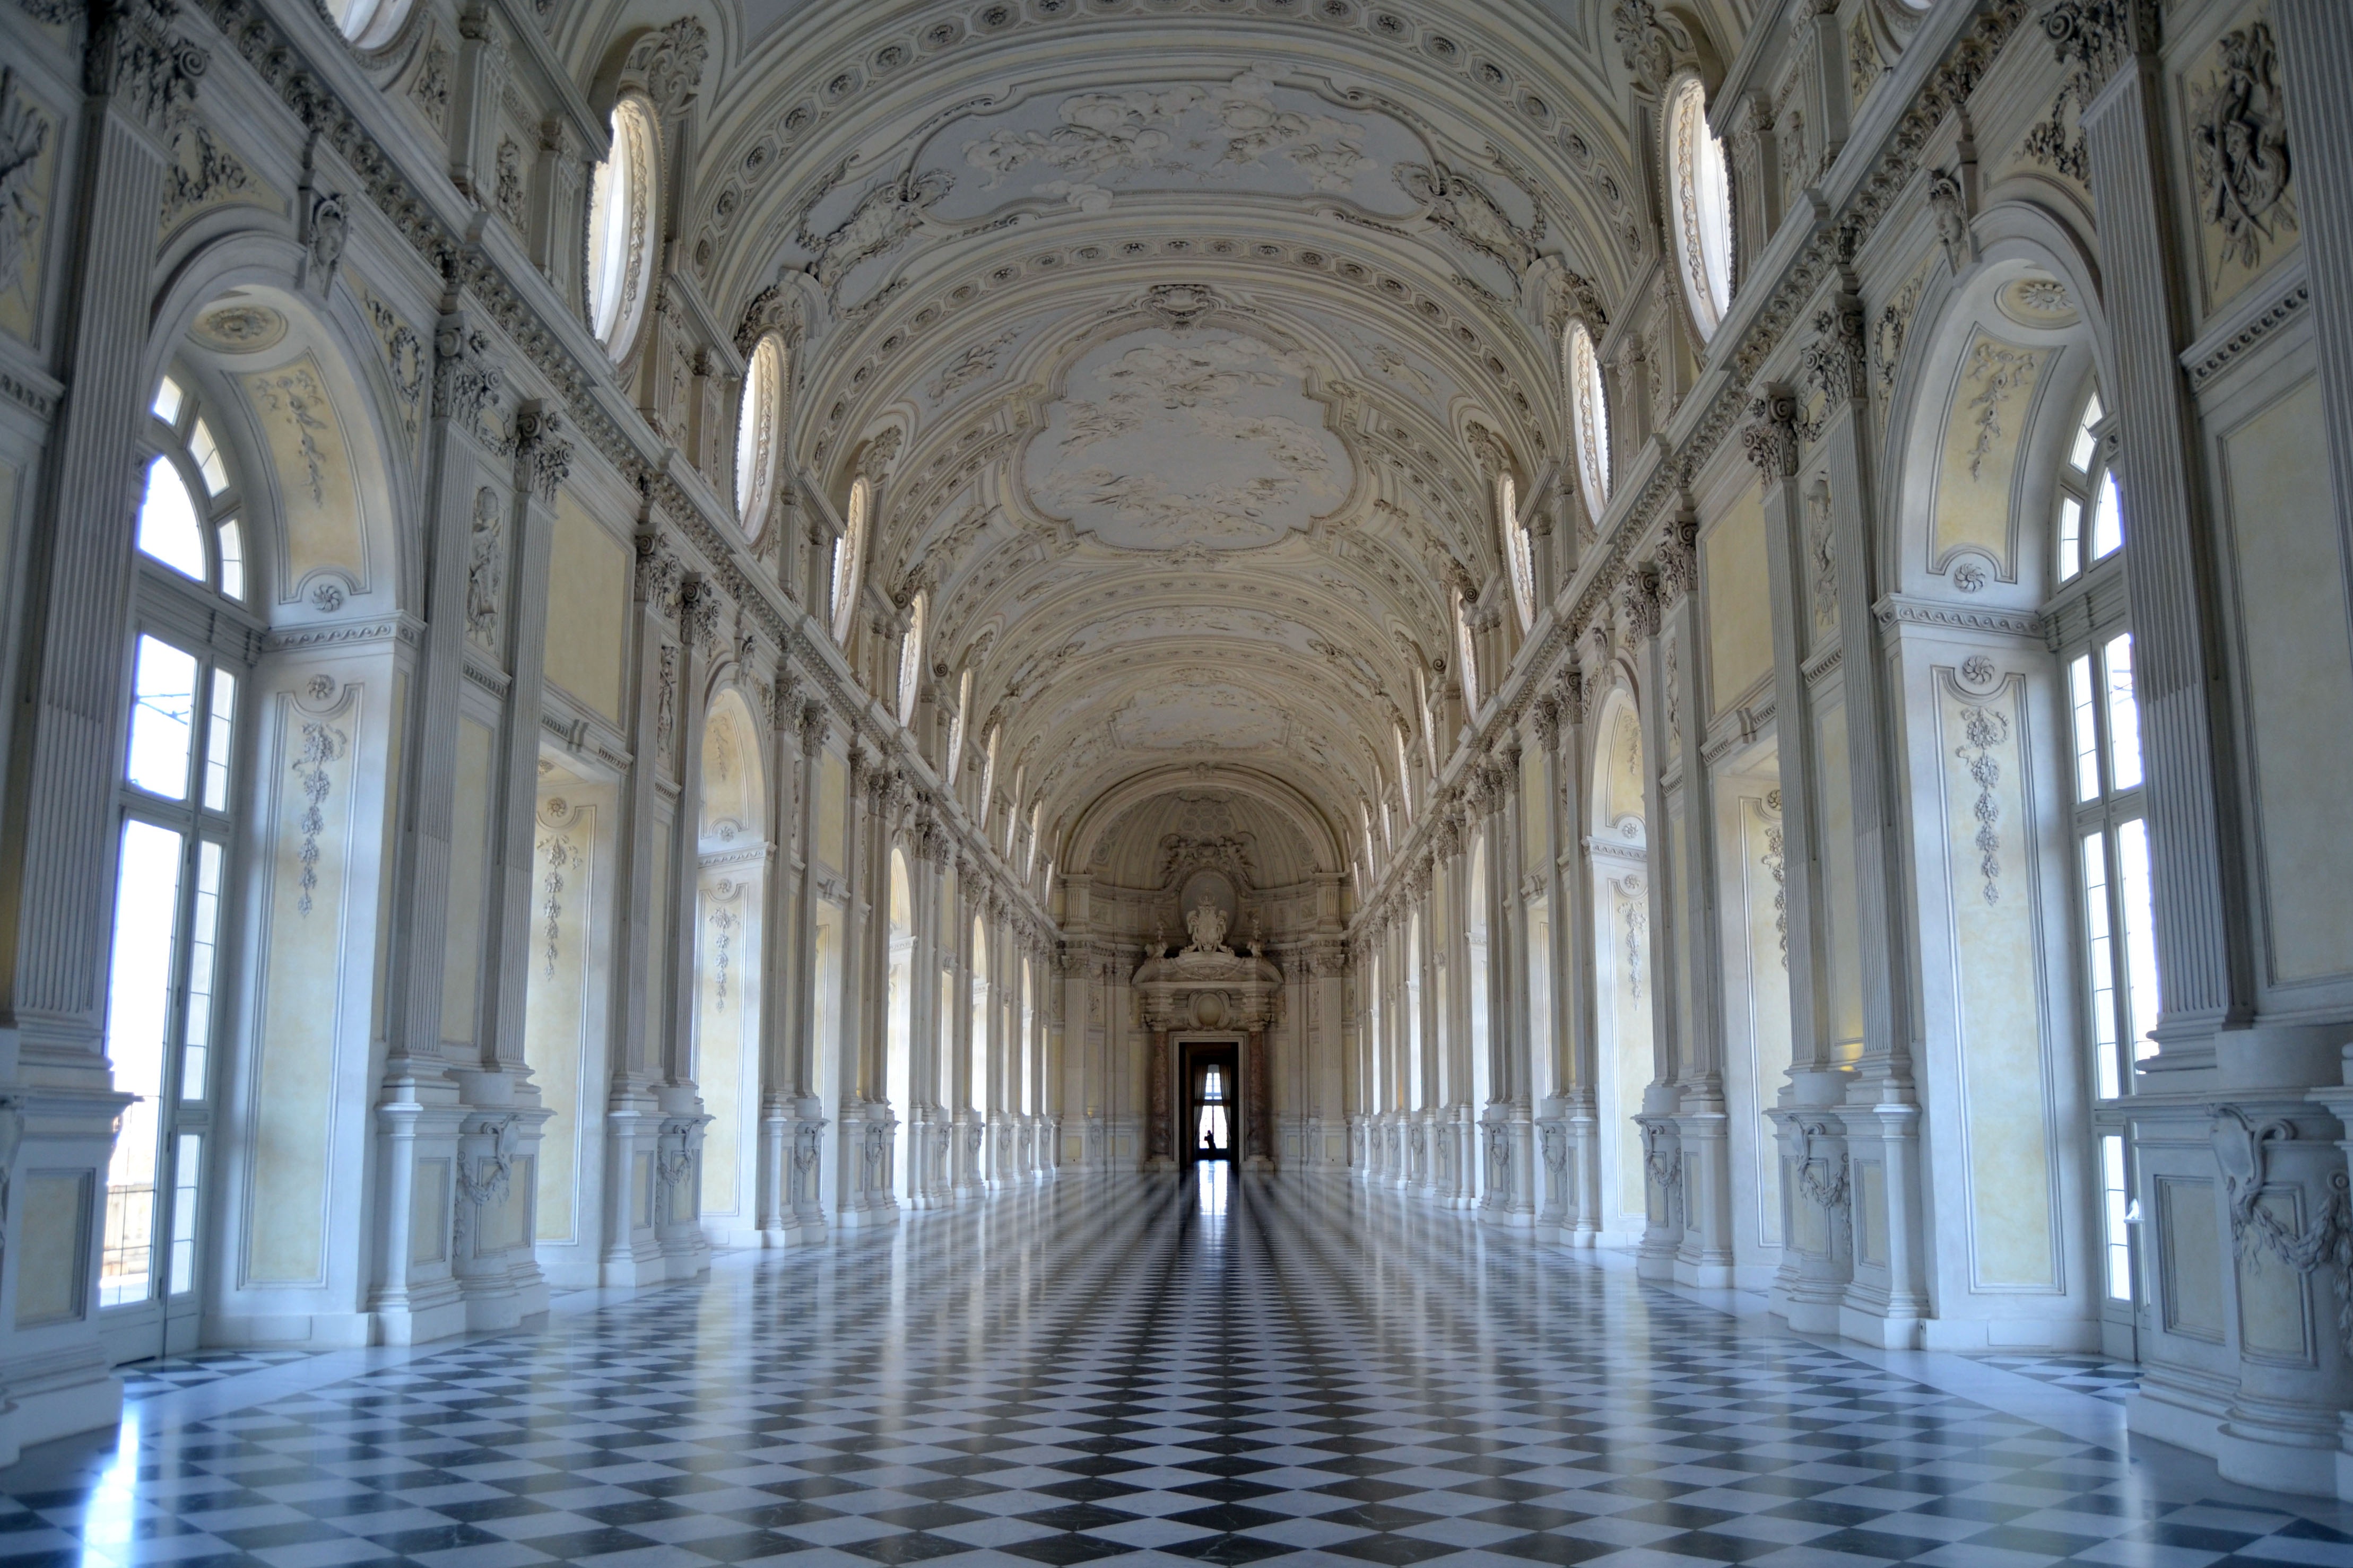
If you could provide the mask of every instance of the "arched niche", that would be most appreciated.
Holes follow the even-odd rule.
[[[158,328],[149,345],[144,389],[149,396],[165,375],[186,376],[223,416],[215,429],[239,460],[253,510],[249,602],[271,627],[416,608],[416,549],[398,523],[420,503],[417,472],[429,353],[423,330],[396,325],[388,343],[366,322],[349,282],[339,282],[324,302],[284,286],[299,249],[283,241],[237,236],[187,260],[156,307]]]
[[[1645,784],[1648,767],[1638,706],[1632,690],[1621,680],[1610,687],[1591,726],[1589,847],[1594,948],[1597,1096],[1599,1109],[1599,1219],[1604,1237],[1618,1242],[1639,1237],[1648,1217],[1648,1198],[1641,1136],[1633,1118],[1642,1108],[1645,1090],[1655,1075],[1652,1015],[1651,872],[1647,845]]]
[[[699,805],[694,914],[695,989],[691,1075],[711,1119],[703,1136],[699,1209],[707,1233],[720,1245],[756,1245],[756,1161],[762,998],[767,978],[760,960],[767,946],[764,919],[769,863],[765,774],[758,726],[743,694],[731,687],[719,690],[706,712],[698,763]]]
[[[742,693],[729,687],[713,697],[703,728],[700,781],[701,806],[698,837],[704,854],[720,853],[765,837],[766,816],[766,792],[758,724]]]
[[[2032,611],[2052,589],[2049,530],[2058,458],[2073,434],[2073,420],[2105,357],[2093,279],[2057,227],[2010,208],[2010,229],[1985,242],[1981,260],[1960,281],[1926,304],[1908,336],[1890,404],[1891,446],[1902,458],[1889,465],[1887,515],[1895,524],[1882,548],[1901,593],[1985,608]]]

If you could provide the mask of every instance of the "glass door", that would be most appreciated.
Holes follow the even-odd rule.
[[[150,630],[136,638],[121,803],[105,1038],[116,1089],[137,1097],[121,1114],[108,1176],[100,1268],[100,1329],[114,1361],[134,1361],[195,1348],[200,1310],[198,1233],[214,1073],[224,886],[231,834],[230,803],[240,677],[214,659]]]

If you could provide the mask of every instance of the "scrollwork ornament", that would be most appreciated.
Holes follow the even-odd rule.
[[[14,68],[0,68],[0,279],[14,281],[21,275],[26,257],[33,252],[42,218],[41,204],[32,185],[37,162],[49,142],[51,126],[19,87]]]
[[[2295,1128],[2285,1121],[2274,1120],[2257,1125],[2235,1106],[2220,1107],[2210,1129],[2210,1142],[2224,1179],[2226,1203],[2237,1257],[2268,1255],[2305,1278],[2327,1270],[2337,1299],[2338,1334],[2348,1351],[2353,1351],[2353,1185],[2343,1168],[2327,1171],[2319,1210],[2301,1231],[2294,1230],[2261,1200],[2270,1182],[2269,1159],[2274,1146],[2296,1141]]]
[[[638,41],[630,51],[628,65],[641,74],[648,95],[665,118],[674,117],[687,105],[698,87],[709,49],[708,27],[699,18],[690,16],[681,17]]]
[[[2192,89],[2191,161],[2204,221],[2221,230],[2221,258],[2254,268],[2262,265],[2263,247],[2298,226],[2289,189],[2291,168],[2274,39],[2267,22],[2259,20],[2224,35],[2216,45],[2219,69],[2202,87]]]
[[[472,1165],[461,1160],[457,1173],[459,1194],[468,1207],[476,1209],[504,1202],[509,1194],[512,1172],[517,1157],[516,1119],[511,1116],[480,1123],[471,1131],[492,1140],[491,1152],[477,1156]]]
[[[1816,1152],[1815,1141],[1831,1136],[1826,1122],[1807,1122],[1799,1124],[1800,1155],[1796,1172],[1800,1194],[1828,1212],[1844,1209],[1850,1198],[1850,1156],[1842,1151],[1837,1154],[1834,1164],[1829,1156]]]
[[[1612,14],[1613,35],[1626,67],[1643,89],[1654,96],[1662,91],[1682,60],[1691,53],[1692,40],[1673,16],[1662,13],[1653,0],[1617,0]]]
[[[1668,1144],[1671,1138],[1679,1146],[1679,1137],[1671,1127],[1651,1121],[1642,1126],[1644,1164],[1647,1174],[1665,1194],[1672,1194],[1681,1188],[1683,1171],[1678,1148]]]

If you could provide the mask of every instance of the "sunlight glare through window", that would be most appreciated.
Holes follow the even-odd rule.
[[[131,784],[151,794],[174,800],[186,798],[198,663],[195,657],[150,635],[140,637],[135,670],[132,719],[125,777]]]
[[[206,555],[201,529],[193,498],[170,458],[159,456],[151,462],[138,522],[137,545],[142,553],[200,583],[206,578]]]

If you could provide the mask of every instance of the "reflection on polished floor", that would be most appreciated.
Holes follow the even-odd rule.
[[[182,1384],[151,1377],[113,1446],[47,1452],[0,1476],[0,1563],[417,1563],[468,1568],[592,1560],[605,1565],[873,1562],[1294,1561],[1839,1564],[1897,1562],[1986,1568],[2067,1561],[2168,1568],[2353,1562],[2353,1518],[2344,1505],[2247,1492],[2182,1452],[2125,1438],[2114,1402],[1956,1358],[1833,1351],[1779,1333],[1743,1297],[1705,1300],[1638,1285],[1622,1259],[1565,1253],[1336,1178],[1249,1178],[1214,1163],[1184,1178],[1066,1177],[809,1251],[726,1258],[708,1280],[609,1303],[575,1297],[543,1333],[266,1363]]]

